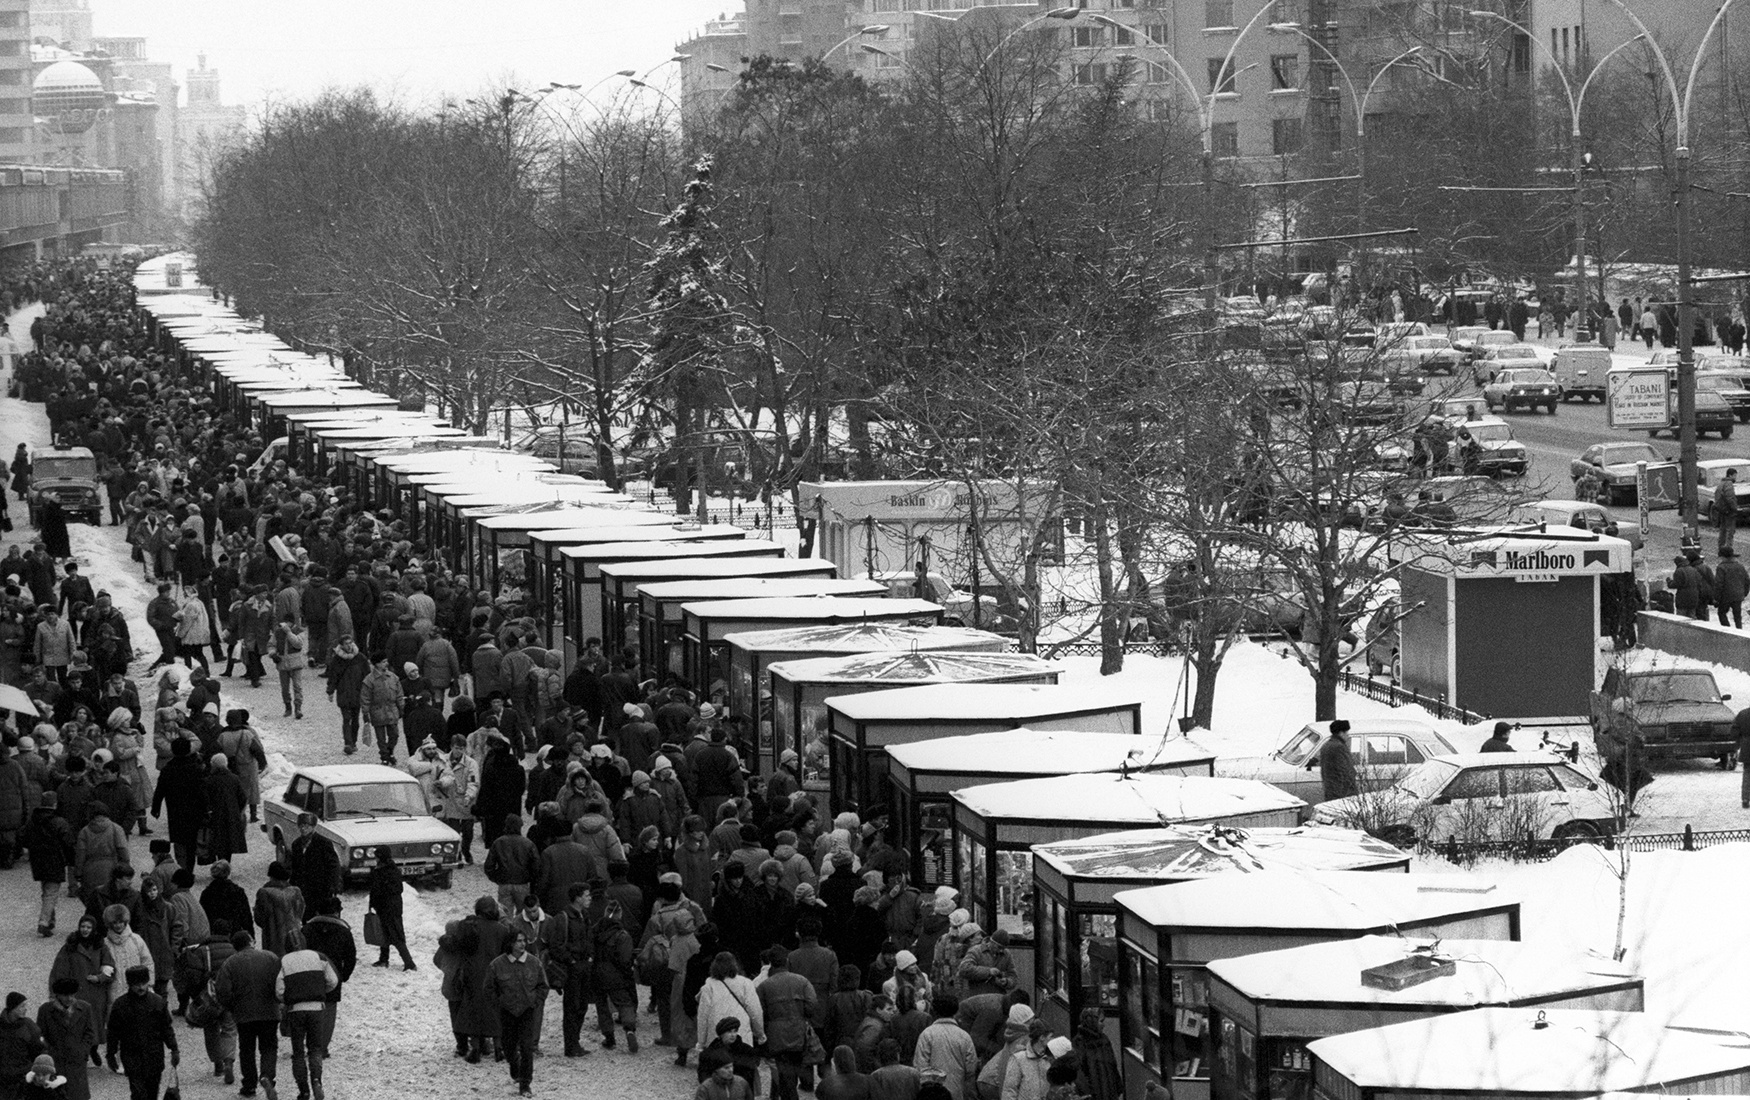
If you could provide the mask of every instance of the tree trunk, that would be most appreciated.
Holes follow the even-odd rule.
[[[1192,662],[1195,680],[1191,710],[1194,726],[1208,730],[1212,725],[1215,694],[1219,673],[1225,658],[1226,638],[1207,630],[1199,630],[1189,658]]]
[[[1093,529],[1100,603],[1101,675],[1113,675],[1122,671],[1125,657],[1123,623],[1120,618],[1113,561],[1113,541],[1107,520],[1107,507],[1102,493],[1096,488],[1093,494],[1094,501],[1087,514]]]
[[[1337,718],[1336,699],[1342,664],[1340,657],[1340,636],[1327,635],[1320,638],[1314,673],[1315,685],[1315,720],[1326,721]],[[1326,624],[1330,629],[1340,633],[1340,624]]]

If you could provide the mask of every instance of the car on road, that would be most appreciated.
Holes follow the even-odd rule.
[[[1716,433],[1722,440],[1731,438],[1737,418],[1726,398],[1719,392],[1697,388],[1694,394],[1695,428],[1697,436],[1710,432]],[[1665,430],[1677,435],[1677,427],[1648,430],[1649,436],[1656,438]]]
[[[1334,388],[1333,396],[1352,422],[1359,424],[1384,425],[1395,423],[1403,416],[1404,408],[1399,396],[1393,392],[1388,383],[1373,381],[1344,382]]]
[[[1385,351],[1402,347],[1409,338],[1427,336],[1430,331],[1424,322],[1386,322],[1377,326],[1375,348]]]
[[[1644,462],[1651,466],[1669,463],[1671,459],[1649,444],[1636,442],[1612,442],[1593,445],[1570,463],[1570,476],[1576,483],[1589,474],[1602,484],[1606,504],[1633,499],[1636,488],[1637,463]]]
[[[1616,832],[1617,808],[1611,789],[1564,760],[1544,751],[1504,753],[1467,753],[1438,756],[1410,771],[1394,785],[1383,790],[1316,804],[1311,813],[1313,823],[1363,829],[1399,847],[1438,845],[1448,840],[1567,840],[1607,836]]]
[[[1352,719],[1349,739],[1350,751],[1362,789],[1375,791],[1388,787],[1428,759],[1456,752],[1455,748],[1430,725],[1410,719]],[[1269,756],[1221,758],[1216,762],[1216,775],[1265,781],[1314,805],[1324,798],[1319,751],[1330,736],[1328,720],[1306,724]]]
[[[1728,765],[1736,760],[1737,742],[1733,728],[1734,711],[1726,705],[1732,695],[1721,693],[1710,669],[1691,665],[1676,664],[1658,668],[1626,669],[1614,665],[1606,672],[1601,688],[1590,695],[1590,718],[1599,755],[1608,761],[1619,761],[1630,752],[1637,760],[1712,757]]]
[[[1563,402],[1577,399],[1583,402],[1594,398],[1602,403],[1606,395],[1606,378],[1611,365],[1611,354],[1609,350],[1597,344],[1569,344],[1558,348],[1550,364],[1550,369],[1562,391]]]
[[[1698,481],[1697,488],[1698,510],[1703,522],[1713,523],[1713,505],[1718,489],[1727,470],[1735,470],[1738,484],[1735,492],[1741,524],[1746,513],[1750,511],[1750,459],[1736,458],[1719,458],[1700,461],[1697,465]]]
[[[1489,347],[1518,343],[1517,339],[1511,331],[1504,329],[1496,330],[1481,326],[1465,326],[1452,330],[1452,345],[1464,355],[1467,362],[1471,362],[1479,358]]]
[[[1541,407],[1554,416],[1562,392],[1549,370],[1539,368],[1504,369],[1493,372],[1490,381],[1483,388],[1484,403],[1490,412],[1500,409],[1505,412],[1512,412],[1519,408],[1533,409]]]
[[[1413,371],[1426,374],[1439,373],[1453,376],[1464,361],[1463,355],[1453,347],[1449,338],[1437,335],[1411,335],[1384,349],[1384,356],[1387,362],[1402,361]]]
[[[1727,402],[1739,422],[1750,422],[1750,371],[1717,370],[1698,370],[1696,376],[1697,391],[1708,390],[1719,393]]]
[[[1447,423],[1455,436],[1450,452],[1455,461],[1461,462],[1464,449],[1459,432],[1467,433],[1477,444],[1476,456],[1469,468],[1462,468],[1460,472],[1468,474],[1476,473],[1494,477],[1507,476],[1524,476],[1528,467],[1527,449],[1513,437],[1511,425],[1496,417],[1479,418],[1453,418]]]
[[[36,524],[38,508],[43,501],[52,499],[59,505],[69,520],[82,519],[94,525],[101,525],[101,513],[97,459],[90,449],[83,447],[42,449],[32,455],[27,507],[31,524]]]
[[[1480,386],[1486,384],[1501,370],[1522,368],[1547,369],[1547,365],[1534,346],[1521,343],[1495,345],[1486,349],[1472,363],[1473,381]]]
[[[443,884],[460,861],[460,835],[432,814],[419,781],[407,773],[378,763],[300,767],[294,770],[285,788],[278,795],[264,798],[261,828],[272,843],[276,858],[286,862],[292,842],[298,837],[298,814],[309,811],[317,816],[316,833],[328,840],[338,854],[344,881],[352,882],[368,876],[378,846],[389,846],[395,862],[406,878],[435,877]]]
[[[1642,547],[1643,538],[1639,523],[1632,520],[1617,520],[1603,506],[1591,501],[1567,500],[1551,498],[1524,503],[1514,509],[1511,522],[1527,526],[1542,525],[1548,528],[1566,528],[1583,529],[1595,534],[1612,534],[1629,542],[1636,551]]]

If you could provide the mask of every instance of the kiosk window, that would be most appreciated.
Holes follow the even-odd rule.
[[[1036,956],[1041,967],[1039,987],[1050,995],[1068,999],[1068,959],[1064,907],[1057,898],[1041,893],[1039,898],[1038,945]]]
[[[1209,1015],[1207,1007],[1207,976],[1201,966],[1172,968],[1170,972],[1171,990],[1171,1019],[1167,1021],[1171,1036],[1172,1076],[1184,1078],[1206,1078],[1209,1074],[1208,1046],[1209,1032]]]
[[[1096,1007],[1108,1011],[1118,1008],[1118,973],[1116,943],[1116,918],[1113,914],[1081,913],[1077,916],[1080,959],[1081,1008]]]
[[[996,863],[997,879],[995,883],[996,928],[1006,930],[1017,940],[1032,942],[1034,932],[1032,854],[1026,851],[998,851]]]
[[[1121,1038],[1127,1052],[1158,1072],[1163,1069],[1159,1057],[1161,1046],[1159,991],[1159,963],[1131,949],[1126,949],[1123,954],[1122,987]]]

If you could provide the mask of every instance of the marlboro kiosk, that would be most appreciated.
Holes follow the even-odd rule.
[[[1607,575],[1632,571],[1632,547],[1626,540],[1565,528],[1500,530],[1485,535],[1410,537],[1392,545],[1393,561],[1400,565],[1400,655],[1403,683],[1412,690],[1498,719],[1586,713],[1596,676],[1595,659],[1600,627],[1601,582]]]

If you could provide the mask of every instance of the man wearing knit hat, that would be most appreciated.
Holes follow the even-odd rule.
[[[151,971],[146,966],[132,966],[126,972],[127,991],[111,1006],[107,1030],[107,1061],[113,1071],[119,1067],[127,1076],[132,1100],[158,1100],[164,1067],[164,1054],[167,1049],[171,1066],[180,1065],[180,1051],[166,1001],[153,992]]]

